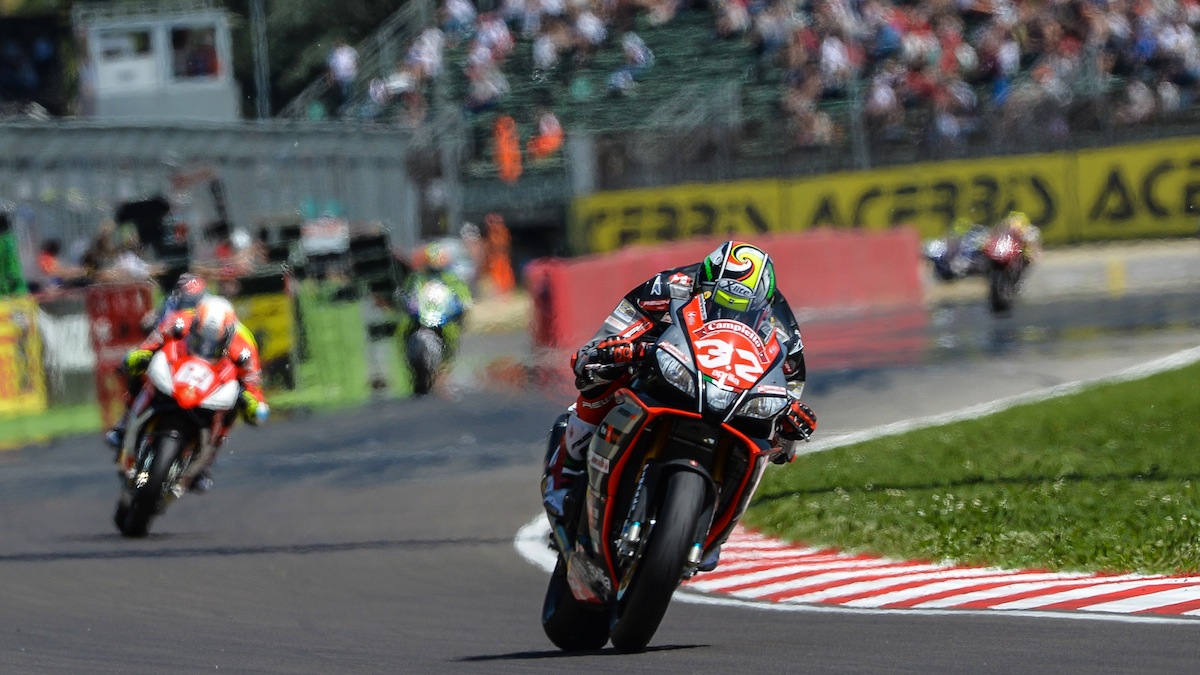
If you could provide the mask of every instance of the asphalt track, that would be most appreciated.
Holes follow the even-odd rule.
[[[531,391],[499,395],[485,389],[449,398],[380,402],[340,415],[288,419],[257,430],[239,429],[218,464],[214,492],[181,500],[139,542],[120,539],[110,522],[117,486],[109,455],[95,438],[86,438],[0,453],[0,673],[331,673],[738,672],[1141,673],[1196,672],[1200,623],[1121,622],[995,614],[862,613],[838,610],[782,612],[736,606],[674,603],[646,654],[561,654],[544,638],[538,621],[546,574],[516,553],[513,537],[538,511],[537,482],[545,431],[565,402]],[[821,435],[836,438],[863,428],[939,413],[1119,370],[1199,344],[1200,322],[1193,297],[1183,294],[1023,307],[1004,319],[991,318],[972,305],[941,307],[922,362],[900,367],[823,371],[816,353],[807,397],[821,417]],[[505,348],[504,339],[492,336],[463,350]]]

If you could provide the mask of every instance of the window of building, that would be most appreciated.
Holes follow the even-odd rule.
[[[219,66],[216,45],[216,32],[215,27],[176,26],[171,29],[172,59],[172,71],[176,79],[212,78],[219,74]]]
[[[99,33],[100,56],[103,61],[116,61],[149,56],[151,52],[151,34],[149,30],[115,30]]]

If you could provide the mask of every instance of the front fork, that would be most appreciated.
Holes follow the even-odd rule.
[[[639,478],[631,506],[621,533],[616,543],[618,558],[621,564],[626,565],[633,562],[639,557],[648,533],[652,533],[656,520],[650,506],[657,503],[656,487],[663,485],[663,479],[673,471],[690,471],[703,477],[707,488],[705,506],[697,523],[697,528],[688,551],[684,573],[685,578],[691,576],[702,560],[704,552],[704,543],[711,524],[718,499],[716,484],[706,469],[690,460],[678,459],[662,463],[650,462],[645,465]]]

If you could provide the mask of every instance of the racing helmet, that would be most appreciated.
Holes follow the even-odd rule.
[[[1016,211],[1011,211],[1006,218],[1007,223],[1009,227],[1017,231],[1020,235],[1025,235],[1031,224],[1028,217],[1024,212]]]
[[[425,261],[428,270],[436,272],[442,271],[448,268],[450,264],[450,254],[446,247],[440,243],[435,242],[427,245],[425,249]]]
[[[214,362],[226,353],[236,330],[237,320],[233,306],[224,298],[216,296],[209,296],[202,299],[196,308],[187,341],[189,352],[193,355]]]
[[[176,282],[173,292],[176,300],[176,309],[190,309],[195,308],[206,293],[206,283],[204,279],[191,273],[183,273]]]
[[[775,277],[773,265],[767,253],[752,244],[734,241],[726,241],[704,259],[697,277],[698,286],[711,308],[722,314],[759,312],[768,307],[775,296]]]

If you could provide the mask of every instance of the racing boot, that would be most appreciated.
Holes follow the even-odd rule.
[[[551,459],[550,464],[546,469],[546,476],[542,481],[541,487],[542,491],[541,500],[542,506],[546,506],[546,512],[555,518],[563,518],[563,503],[578,477],[583,476],[583,460],[571,458],[570,454],[566,451],[566,447],[560,444],[557,451]]]
[[[211,472],[211,468],[206,468],[194,478],[188,488],[188,492],[195,494],[206,494],[213,486],[213,481]]]
[[[124,440],[125,432],[125,428],[122,426],[114,426],[105,433],[105,440],[107,445],[115,452],[119,452]]]
[[[579,477],[586,473],[585,459],[587,448],[596,427],[581,420],[572,412],[558,448],[550,459],[543,483],[543,502],[548,514],[555,518],[562,518],[565,512],[564,505],[565,499]]]

